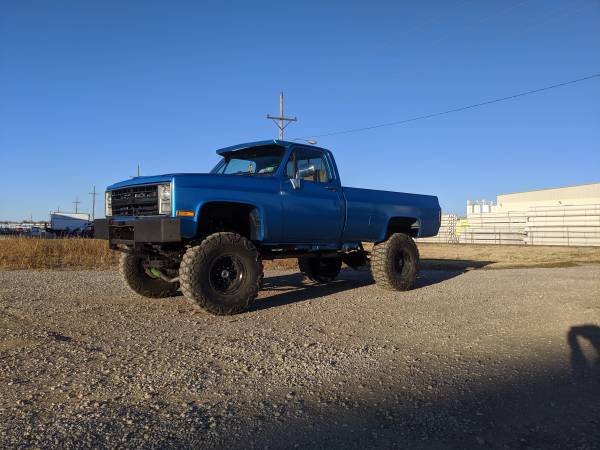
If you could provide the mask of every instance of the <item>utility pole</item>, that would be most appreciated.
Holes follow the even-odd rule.
[[[130,177],[132,178],[140,177],[140,165],[138,162],[137,167],[137,175],[133,176]]]
[[[93,191],[90,193],[88,194],[92,196],[92,220],[96,219],[95,218],[95,209],[96,197],[100,194],[96,193],[95,186],[93,186]]]
[[[266,118],[273,120],[279,130],[279,140],[283,140],[284,133],[284,129],[292,122],[296,122],[298,118],[294,117],[293,118],[284,116],[283,97],[283,92],[281,92],[279,102],[279,116],[275,117],[267,114]]]
[[[78,197],[75,198],[77,199],[73,202],[72,202],[75,206],[75,213],[78,213],[78,206],[81,202],[78,199]]]

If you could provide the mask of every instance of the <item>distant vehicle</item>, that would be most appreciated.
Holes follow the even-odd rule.
[[[50,228],[54,230],[71,230],[82,229],[90,223],[90,218],[89,214],[81,213],[53,212],[50,216]]]
[[[264,259],[297,257],[300,269],[309,279],[319,283],[329,282],[337,278],[343,262],[354,269],[370,261],[372,273],[377,283],[384,288],[402,291],[412,287],[418,273],[419,255],[413,237],[436,236],[440,225],[440,208],[437,197],[343,187],[332,152],[325,149],[287,141],[263,141],[233,146],[216,151],[223,158],[209,174],[174,174],[138,177],[108,186],[106,193],[106,219],[95,220],[96,237],[108,240],[111,248],[122,250],[121,270],[125,280],[137,294],[154,298],[172,296],[180,286],[184,295],[201,307],[214,314],[232,314],[244,310],[253,302],[262,284]],[[370,255],[362,246],[364,241],[376,243]],[[382,165],[382,161],[373,158],[373,164]]]
[[[83,228],[75,231],[75,235],[78,237],[87,238],[93,238],[94,236],[94,227],[93,223],[90,223]]]
[[[42,237],[44,234],[45,236],[45,230],[44,230],[39,227],[32,227],[27,231],[27,235],[33,237]]]

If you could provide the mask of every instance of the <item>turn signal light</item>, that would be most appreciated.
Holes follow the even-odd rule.
[[[176,216],[183,217],[194,217],[195,213],[192,211],[177,210],[176,215]]]

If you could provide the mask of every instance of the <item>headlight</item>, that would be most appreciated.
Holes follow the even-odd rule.
[[[111,192],[106,190],[105,195],[105,216],[112,216],[112,199]]]
[[[172,210],[171,201],[171,184],[162,184],[158,186],[159,214],[171,214]]]

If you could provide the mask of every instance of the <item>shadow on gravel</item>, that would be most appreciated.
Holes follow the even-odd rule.
[[[532,371],[492,382],[453,380],[448,389],[436,395],[415,397],[405,396],[405,380],[397,380],[392,384],[379,388],[369,400],[350,407],[343,402],[333,402],[318,413],[310,414],[306,421],[289,422],[254,436],[249,446],[259,448],[269,443],[270,447],[301,448],[383,448],[454,449],[487,448],[498,449],[558,449],[569,448],[600,449],[600,386],[596,383],[573,383],[569,376],[557,368],[539,367]]]
[[[373,283],[370,273],[365,271],[356,271],[345,269],[341,271],[339,276],[334,282],[325,284],[317,284],[309,281],[305,281],[303,274],[299,273],[269,277],[265,277],[263,289],[278,292],[274,295],[260,299],[256,302],[251,310],[259,310],[313,299],[346,291],[368,285]]]
[[[267,396],[267,402],[234,401],[209,411],[202,404],[170,402],[158,399],[136,404],[110,400],[96,407],[72,411],[54,407],[38,417],[26,414],[0,416],[6,433],[0,439],[6,447],[47,447],[108,448],[124,446],[131,448],[201,448],[244,449],[264,448],[357,449],[369,448],[452,449],[594,449],[600,447],[600,383],[574,383],[561,360],[554,366],[543,366],[532,360],[528,368],[505,376],[486,374],[485,366],[471,375],[428,381],[384,378],[377,365],[361,380],[339,386],[326,385],[319,391],[320,401],[305,401],[303,389],[299,388],[293,399]],[[417,389],[407,389],[408,383],[416,383]],[[34,430],[23,435],[14,430]]]
[[[334,282],[325,284],[318,284],[305,280],[303,274],[297,273],[268,277],[264,279],[263,289],[278,293],[259,299],[250,310],[260,310],[313,299],[334,294],[369,285],[375,284],[369,270],[359,270],[343,269],[338,277]],[[420,272],[413,290],[443,282],[460,275],[471,269],[483,267],[489,262],[473,261],[452,261],[451,270],[444,270],[440,268],[431,268],[430,260],[424,260],[424,268]],[[442,267],[441,264],[433,267]]]
[[[578,381],[583,381],[587,379],[591,379],[600,382],[600,327],[595,325],[587,324],[588,325],[572,326],[567,335],[567,340],[571,349],[571,365],[574,379]],[[596,353],[595,361],[589,361],[586,357],[582,349],[578,338],[586,339],[592,346]]]
[[[493,263],[493,261],[481,260],[464,260],[442,259],[421,259],[420,264],[422,270],[451,270],[465,272],[470,270],[479,269]]]

